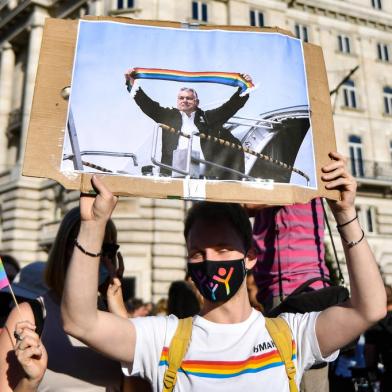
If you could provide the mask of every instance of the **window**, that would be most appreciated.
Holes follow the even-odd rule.
[[[384,113],[390,115],[392,115],[392,88],[390,87],[384,87],[383,91],[384,107]]]
[[[200,1],[193,1],[192,4],[192,19],[197,20],[204,22],[207,22],[208,18],[208,16],[207,3]]]
[[[375,233],[375,225],[376,227],[375,220],[376,212],[374,207],[368,206],[361,206],[357,211],[358,216],[361,224],[363,228],[366,233]]]
[[[299,24],[296,24],[295,27],[295,33],[296,37],[304,41],[304,42],[308,42],[308,31],[307,26]]]
[[[346,36],[340,35],[338,35],[338,43],[339,51],[343,53],[349,53],[351,52],[350,43],[350,38]]]
[[[357,108],[357,104],[356,91],[354,81],[350,80],[347,80],[343,85],[343,92],[344,106],[348,108]]]
[[[387,44],[379,43],[378,42],[377,47],[378,59],[382,61],[389,62],[389,48]]]
[[[117,9],[127,9],[134,8],[134,0],[117,0]]]
[[[373,233],[374,231],[374,209],[371,207],[367,207],[365,211],[366,215],[366,231],[369,233]]]
[[[263,27],[264,25],[264,17],[263,13],[257,10],[250,10],[250,25],[252,26]]]
[[[364,177],[364,168],[363,155],[362,153],[363,149],[362,144],[361,137],[354,135],[349,135],[349,149],[351,168],[351,172],[353,176],[358,177]]]
[[[376,9],[381,10],[382,8],[382,0],[371,0],[372,7]]]

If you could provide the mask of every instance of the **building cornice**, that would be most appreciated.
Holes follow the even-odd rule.
[[[356,24],[387,31],[392,31],[392,15],[382,10],[375,10],[370,7],[366,7],[342,1],[336,0],[282,0],[287,3],[287,8],[303,11],[308,14],[312,14],[320,16],[324,16]]]

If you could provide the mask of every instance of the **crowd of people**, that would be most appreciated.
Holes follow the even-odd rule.
[[[293,375],[286,373],[285,362],[265,318],[279,303],[284,305],[299,286],[311,280],[306,290],[307,295],[321,292],[330,284],[324,262],[323,218],[319,199],[305,205],[263,208],[248,206],[248,210],[237,204],[202,202],[195,203],[187,215],[184,232],[188,253],[187,270],[184,280],[172,282],[166,296],[155,304],[135,298],[124,301],[121,285],[124,265],[117,241],[117,232],[111,216],[117,200],[98,177],[92,179],[98,196],[81,195],[80,207],[70,210],[62,221],[46,262],[33,263],[20,270],[16,260],[1,257],[19,304],[16,308],[9,290],[1,290],[0,391],[168,391],[173,389],[177,391],[237,391],[244,387],[281,391],[341,391],[390,391],[392,376],[392,288],[383,283],[378,268],[359,223],[354,204],[356,189],[355,181],[346,171],[343,156],[331,152],[331,163],[323,168],[323,180],[327,189],[339,189],[341,200],[329,202],[341,236],[350,278],[350,299],[342,303],[330,304],[320,311],[311,308],[303,314],[285,312],[280,315],[291,331]],[[191,333],[178,370],[171,374],[171,386],[165,385],[172,361],[171,352],[180,322],[192,316]],[[252,228],[249,215],[255,216]]]

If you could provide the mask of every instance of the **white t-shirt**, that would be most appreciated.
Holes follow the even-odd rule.
[[[230,392],[239,391],[243,392],[252,391],[289,391],[289,385],[284,365],[265,326],[265,319],[260,312],[253,310],[250,317],[241,323],[231,324],[220,324],[211,322],[200,316],[194,316],[191,342],[178,373],[175,391],[180,392],[197,391]],[[134,364],[123,364],[124,375],[138,375],[150,381],[154,391],[162,391],[164,373],[167,367],[167,351],[179,320],[172,315],[167,317],[149,317],[132,319],[136,329],[136,342]],[[322,357],[315,334],[315,321],[319,313],[313,312],[305,314],[282,314],[293,332],[295,352],[296,380],[298,386],[303,372],[317,361],[332,361],[337,358],[338,352],[326,358]]]

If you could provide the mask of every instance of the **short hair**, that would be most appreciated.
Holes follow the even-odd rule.
[[[180,93],[182,91],[187,91],[192,92],[197,100],[198,100],[198,95],[195,89],[187,87],[183,87],[179,89]]]
[[[130,312],[133,312],[141,308],[141,307],[145,306],[145,304],[142,299],[138,298],[132,298],[125,302],[126,309]]]
[[[54,291],[59,298],[61,298],[64,286],[66,273],[73,252],[74,242],[79,232],[80,226],[80,211],[79,207],[76,207],[67,212],[60,224],[57,234],[49,253],[45,274],[45,281],[48,287]],[[117,234],[115,226],[112,220],[109,220],[106,227],[105,236],[110,236],[114,242],[117,240]]]
[[[207,202],[204,201],[195,203],[189,210],[185,221],[184,234],[185,240],[186,240],[191,229],[195,222],[200,220],[213,221],[221,221],[225,220],[230,223],[233,228],[241,238],[245,249],[247,252],[252,246],[252,227],[247,212],[240,204],[234,203],[229,203]]]

